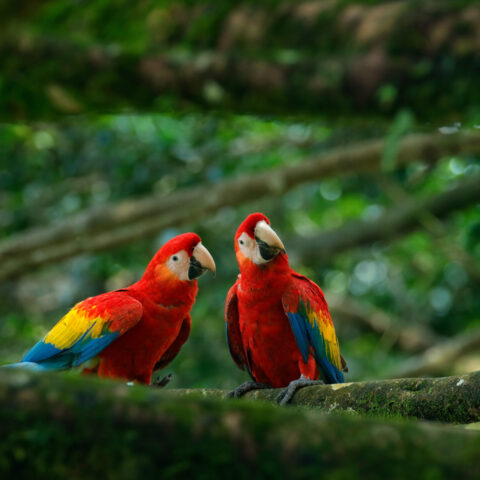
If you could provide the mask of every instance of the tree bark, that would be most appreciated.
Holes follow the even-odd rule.
[[[2,370],[0,374],[0,472],[2,478],[69,479],[97,478],[118,479],[143,478],[210,478],[214,475],[220,478],[316,478],[320,476],[339,478],[400,479],[409,478],[477,478],[480,436],[477,432],[417,422],[319,414],[313,411],[276,407],[263,402],[231,401],[199,395],[178,395],[144,387],[131,387],[90,379]],[[448,385],[448,390],[463,392],[478,386],[479,375],[471,374],[460,386]],[[306,390],[341,392],[353,387],[346,386],[337,391],[327,387],[309,387],[295,396],[313,399]],[[421,385],[410,381],[405,396],[422,396]],[[270,399],[276,392],[265,391],[249,397]],[[456,409],[453,404],[445,410],[452,412]]]
[[[480,7],[474,2],[463,2],[463,9],[454,1],[432,2],[399,1],[376,5],[336,1],[319,1],[216,4],[209,2],[157,2],[150,0],[129,11],[127,26],[124,10],[106,1],[102,8],[71,2],[35,2],[33,9],[23,8],[20,13],[5,10],[15,21],[6,29],[0,51],[8,60],[2,67],[2,81],[6,91],[13,92],[4,100],[3,119],[45,118],[60,113],[122,110],[129,107],[137,110],[180,109],[195,107],[242,112],[271,113],[354,114],[389,113],[400,108],[411,108],[420,118],[433,118],[467,109],[480,102],[475,73],[479,69],[480,27]],[[137,42],[124,33],[126,26],[137,38]],[[47,21],[58,14],[62,12],[59,23]]]
[[[94,208],[61,221],[57,225],[40,228],[16,235],[0,243],[0,280],[16,276],[42,265],[59,261],[82,253],[99,251],[122,245],[156,233],[167,227],[199,219],[226,206],[237,205],[267,196],[278,196],[303,183],[329,177],[369,171],[381,168],[381,162],[384,145],[383,140],[374,140],[336,149],[309,159],[297,165],[282,167],[252,175],[245,175],[216,184],[179,191],[169,195],[155,195]],[[295,243],[297,249],[305,255],[328,257],[333,251],[338,252],[352,246],[389,238],[401,231],[415,226],[418,209],[415,205],[405,205],[383,222],[353,222],[333,232],[328,232],[315,239],[299,239]],[[398,146],[396,161],[397,166],[420,160],[435,162],[447,155],[478,154],[480,150],[480,135],[472,132],[446,136],[438,134],[424,135],[409,135]],[[470,204],[478,200],[479,182],[470,180],[457,189],[421,203],[422,210],[430,208],[438,215]]]

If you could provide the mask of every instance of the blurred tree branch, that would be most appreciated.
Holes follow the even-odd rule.
[[[48,188],[38,189],[25,205],[22,209],[22,214],[31,220],[35,218],[38,224],[39,216],[39,212],[48,208],[49,205],[59,198],[69,193],[84,194],[91,194],[92,185],[99,181],[101,178],[97,173],[93,173],[80,177],[72,178],[68,178],[57,184],[49,185]],[[5,206],[4,208],[0,207],[0,228],[8,227],[12,224],[13,211]],[[3,202],[0,197],[0,204]]]
[[[480,284],[480,269],[475,258],[473,257],[452,238],[448,229],[440,219],[436,213],[435,208],[423,209],[419,208],[415,210],[418,222],[422,225],[423,229],[429,233],[440,250],[451,260],[461,265],[475,282]],[[408,193],[404,188],[384,174],[377,175],[377,177],[381,186],[394,203],[399,204],[406,204],[418,206],[418,199]],[[480,176],[474,176],[472,182],[477,182],[480,186]]]
[[[399,202],[397,206],[390,208],[374,220],[357,220],[351,221],[336,229],[309,237],[299,237],[295,239],[295,249],[301,257],[326,261],[334,255],[350,249],[381,241],[389,241],[424,226],[422,219],[426,212],[440,218],[444,217],[454,211],[480,202],[480,175],[476,174],[464,180],[455,187],[442,193],[424,198],[415,198],[415,202]]]
[[[465,356],[480,349],[480,330],[464,333],[433,346],[421,354],[413,357],[409,359],[396,370],[392,375],[397,378],[404,377],[418,377],[424,375],[436,375],[451,371],[456,361]]]
[[[318,471],[337,478],[399,479],[448,477],[467,479],[477,478],[480,435],[474,431],[419,422],[331,415],[320,415],[314,411],[277,407],[261,402],[223,400],[224,391],[161,391],[141,386],[131,387],[93,379],[31,374],[2,370],[0,374],[0,418],[2,429],[0,448],[3,453],[0,472],[4,478],[58,479],[63,478],[156,478],[160,476],[176,478],[212,478],[212,473],[221,478],[318,478]],[[296,394],[294,402],[324,409],[343,410],[332,399],[350,403],[360,410],[391,415],[387,412],[455,422],[478,419],[480,378],[478,374],[430,380],[399,380],[346,385],[337,390],[329,386],[304,388]],[[270,399],[278,392],[271,389],[248,397]]]
[[[393,318],[391,314],[371,305],[366,305],[351,298],[347,298],[336,295],[328,291],[325,294],[328,300],[329,306],[333,316],[336,320],[337,328],[341,328],[343,323],[358,327],[362,330],[372,332],[380,336],[381,340],[391,346],[395,346],[406,352],[413,353],[422,352],[436,345],[445,339],[443,338],[424,325],[418,324],[409,324]]]
[[[56,114],[95,110],[112,111],[133,107],[138,111],[160,107],[177,110],[194,106],[218,109],[266,113],[351,113],[391,112],[403,107],[413,108],[418,117],[436,117],[441,113],[466,109],[480,100],[474,73],[478,68],[480,9],[474,1],[462,3],[461,9],[455,1],[431,2],[399,1],[376,5],[354,4],[334,0],[327,2],[287,2],[263,4],[212,4],[208,2],[157,2],[149,0],[129,10],[128,25],[142,37],[137,41],[124,33],[126,19],[123,10],[113,2],[104,2],[102,9],[78,2],[29,2],[34,8],[21,8],[21,15],[12,8],[5,8],[6,18],[15,18],[1,37],[0,51],[6,59],[2,66],[2,83],[10,95],[4,99],[4,118],[42,118]],[[58,14],[56,8],[62,12],[61,28],[47,19]]]
[[[245,175],[216,184],[177,191],[169,195],[153,195],[94,208],[60,221],[56,225],[39,228],[12,236],[0,243],[0,280],[19,275],[36,267],[68,258],[81,253],[98,251],[122,245],[156,233],[167,227],[199,219],[224,207],[249,202],[262,197],[279,195],[303,183],[329,177],[374,170],[380,167],[384,141],[374,140],[332,150],[296,165],[281,167],[256,174]],[[295,243],[295,248],[304,255],[327,259],[334,253],[377,240],[387,240],[418,225],[415,206],[405,205],[374,222],[359,221],[350,223],[334,231],[309,239],[298,239]],[[396,162],[400,165],[419,160],[436,161],[447,155],[475,154],[480,152],[480,135],[473,132],[447,136],[438,134],[407,136],[399,146]],[[420,208],[441,215],[478,201],[480,186],[478,180],[469,179],[459,187],[435,197],[419,201]]]

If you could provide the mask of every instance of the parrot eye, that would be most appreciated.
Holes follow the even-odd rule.
[[[244,242],[241,238],[239,241],[240,246],[241,245],[245,244],[244,243]]]
[[[174,255],[172,258],[173,261],[178,261],[178,256]]]

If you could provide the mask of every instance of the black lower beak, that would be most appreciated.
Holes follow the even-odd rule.
[[[260,254],[263,259],[267,261],[270,261],[282,251],[280,248],[271,246],[257,238],[255,238],[257,245],[258,245]]]
[[[206,270],[197,259],[193,256],[191,256],[190,261],[190,263],[188,273],[189,280],[192,280],[201,276]]]

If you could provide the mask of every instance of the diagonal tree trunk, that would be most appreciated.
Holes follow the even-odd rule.
[[[256,174],[244,175],[218,184],[177,191],[169,195],[155,195],[94,208],[66,219],[54,226],[49,226],[16,235],[0,243],[0,280],[19,275],[36,267],[66,259],[81,253],[99,251],[122,245],[156,233],[168,227],[199,219],[226,206],[237,205],[267,196],[278,196],[303,183],[330,177],[376,170],[380,169],[384,142],[380,140],[375,140],[337,149],[307,160],[297,165],[281,167]],[[386,240],[418,226],[418,205],[406,205],[385,214],[385,222],[352,222],[333,232],[326,232],[319,238],[295,240],[295,247],[303,254],[328,257],[333,253],[376,240]],[[409,135],[399,144],[396,160],[398,166],[419,160],[437,161],[447,155],[480,154],[480,135],[471,132],[448,136],[438,134],[426,135]],[[439,216],[479,201],[479,181],[475,178],[467,181],[456,189],[420,202],[421,211],[428,210]]]

